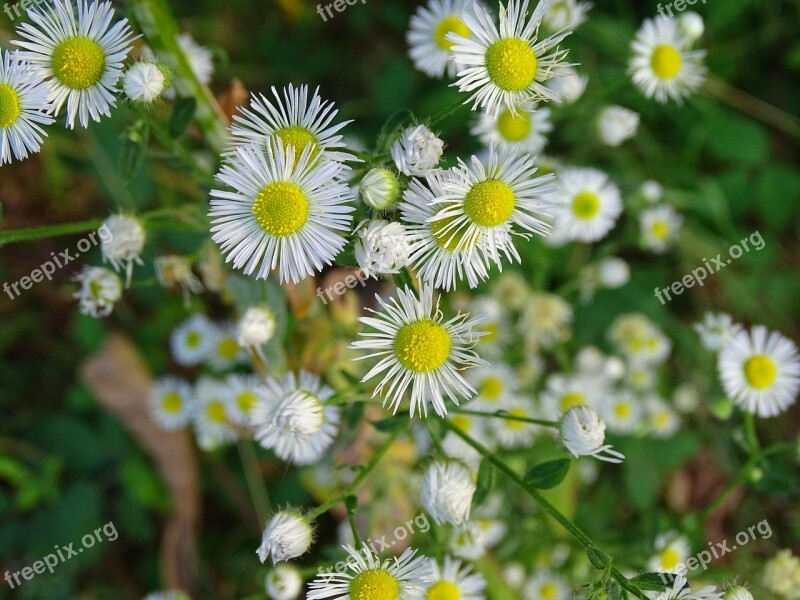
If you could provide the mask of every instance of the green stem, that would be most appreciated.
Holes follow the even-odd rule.
[[[262,524],[266,522],[267,517],[272,511],[268,491],[261,476],[261,472],[253,445],[253,441],[240,439],[237,446],[248,486],[257,516]]]
[[[759,443],[755,425],[755,420],[753,414],[749,412],[745,412],[744,417],[745,433],[751,454],[757,454],[760,450],[760,445]]]
[[[453,409],[451,412],[482,417],[492,417],[516,421],[520,421],[550,427],[559,428],[560,426],[558,422],[511,415],[511,414],[499,412],[490,413],[464,409]]]
[[[407,428],[408,422],[403,426],[397,427],[390,435],[384,443],[375,453],[367,465],[362,468],[358,476],[338,494],[307,514],[306,518],[311,522],[334,506],[356,490],[376,466],[389,449],[399,434]]]
[[[429,121],[429,125],[432,126],[456,112],[462,107],[465,106],[465,102],[461,99],[439,112],[434,115]]]
[[[360,536],[357,527],[354,514],[355,504],[351,504],[348,499],[345,504],[347,511],[347,516],[353,537],[354,541],[354,546],[359,549],[362,545]]]
[[[515,471],[486,448],[449,422],[444,420],[444,426],[460,437],[494,465],[529,495],[555,520],[560,524],[588,551],[598,549],[595,543],[576,525],[567,518],[536,490],[527,484]],[[609,565],[608,569],[610,574],[620,585],[623,589],[631,593],[638,598],[645,600],[648,598],[635,585],[631,584],[625,576],[613,565]]]
[[[103,222],[98,219],[85,221],[45,226],[33,228],[7,231],[0,231],[0,246],[11,243],[33,240],[51,237],[81,233],[98,229]]]

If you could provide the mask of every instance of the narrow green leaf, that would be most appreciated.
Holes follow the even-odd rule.
[[[122,179],[127,182],[131,180],[142,163],[144,159],[149,138],[149,130],[146,125],[139,124],[126,135],[123,141],[120,158],[120,169]]]
[[[569,459],[559,459],[539,464],[530,469],[524,478],[525,482],[534,488],[544,490],[553,488],[560,484],[565,478],[569,470],[571,462]]]
[[[177,100],[174,107],[168,123],[168,131],[173,138],[179,138],[186,130],[194,117],[197,107],[197,100],[193,97],[184,97]]]
[[[473,506],[478,506],[483,503],[488,496],[494,486],[495,474],[494,468],[489,460],[483,459],[480,465],[477,477],[477,485],[476,490],[473,496]]]
[[[667,573],[643,573],[629,580],[633,584],[643,591],[651,591],[660,592],[673,585],[675,579],[675,575]]]
[[[606,569],[613,559],[605,552],[595,547],[589,547],[586,551],[587,556],[592,565],[598,570],[602,570]]]

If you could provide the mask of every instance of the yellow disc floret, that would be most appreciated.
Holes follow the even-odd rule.
[[[774,361],[766,355],[755,355],[748,359],[744,366],[745,377],[749,385],[757,389],[765,389],[770,387],[775,381],[777,374],[777,369]]]
[[[418,373],[424,373],[432,371],[440,367],[449,357],[451,346],[451,337],[445,328],[431,319],[426,319],[404,325],[399,329],[395,341],[395,352],[400,362],[405,368]]]
[[[486,180],[474,185],[465,197],[464,212],[478,225],[484,227],[494,227],[506,222],[512,214],[515,207],[515,198],[512,189],[505,183],[495,180]]]
[[[498,131],[503,138],[509,142],[518,142],[525,139],[529,135],[531,128],[530,119],[526,113],[520,111],[515,115],[507,109],[500,114],[497,123],[497,127]]]
[[[485,399],[492,401],[497,400],[500,396],[503,390],[503,383],[501,379],[496,377],[489,377],[482,381],[480,392]]]
[[[652,234],[658,239],[663,240],[667,238],[670,232],[669,226],[665,222],[661,221],[658,221],[652,224],[651,230]]]
[[[16,122],[21,113],[20,99],[18,93],[12,88],[6,84],[0,83],[0,128],[7,128]]]
[[[216,423],[227,423],[226,411],[222,402],[215,400],[209,403],[206,408],[206,414],[209,420]]]
[[[660,553],[660,561],[662,569],[669,572],[676,568],[681,562],[681,557],[679,553],[671,547],[667,547]]]
[[[673,79],[680,71],[682,63],[681,55],[674,47],[667,45],[661,45],[656,47],[651,56],[651,66],[656,76],[663,80]]]
[[[629,417],[631,413],[631,405],[622,403],[615,406],[614,412],[617,417],[621,419],[625,419]]]
[[[565,395],[561,398],[560,405],[561,411],[565,412],[574,407],[587,405],[587,400],[585,396],[579,392],[573,392]]]
[[[284,148],[293,147],[295,154],[295,164],[296,166],[304,150],[308,144],[316,144],[311,153],[312,160],[319,152],[319,146],[318,141],[314,135],[306,129],[298,126],[290,126],[279,129],[274,134],[280,138],[283,143]]]
[[[538,64],[536,56],[533,50],[525,40],[517,38],[505,38],[494,43],[488,48],[486,56],[486,64],[490,78],[497,86],[506,91],[520,91],[526,89],[536,78]]]
[[[457,250],[467,250],[476,244],[479,236],[474,233],[469,239],[465,239],[466,228],[462,226],[459,230],[454,227],[447,228],[458,217],[452,216],[431,222],[431,229],[434,239],[439,246],[450,252],[454,252]]]
[[[218,347],[219,356],[227,360],[233,360],[237,355],[239,351],[239,347],[237,341],[232,338],[225,338],[219,342]]]
[[[578,218],[584,220],[590,220],[596,216],[600,209],[600,200],[597,194],[587,191],[581,191],[573,197],[572,208],[573,214]]]
[[[71,89],[83,90],[99,83],[105,67],[105,53],[97,42],[84,37],[71,37],[58,44],[53,52],[51,67],[55,76],[62,84]]]
[[[451,32],[467,38],[470,34],[470,31],[466,24],[457,16],[451,15],[441,20],[436,27],[434,33],[434,39],[437,45],[444,50],[449,51],[454,44],[446,39],[446,35]]]
[[[363,572],[354,577],[349,586],[349,595],[352,600],[397,600],[399,597],[400,588],[396,579],[382,568]]]
[[[309,209],[308,199],[299,186],[290,182],[276,182],[268,185],[259,193],[252,206],[252,211],[259,225],[269,234],[278,237],[289,236],[299,231],[308,219]]]
[[[459,588],[451,582],[447,581],[438,581],[429,588],[427,592],[427,600],[460,600],[461,594]]]
[[[509,429],[516,430],[522,429],[525,426],[526,422],[518,419],[527,418],[528,414],[523,409],[519,408],[512,408],[508,413],[509,416],[517,418],[515,419],[510,419],[505,421],[505,424]]]
[[[257,399],[256,395],[250,391],[244,391],[237,395],[236,400],[238,407],[244,412],[249,412],[256,403]]]
[[[182,406],[182,400],[180,396],[176,392],[172,391],[164,395],[162,399],[162,406],[165,412],[170,413],[175,413],[179,412]]]

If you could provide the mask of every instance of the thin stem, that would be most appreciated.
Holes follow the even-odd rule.
[[[306,517],[308,521],[312,521],[326,512],[347,496],[354,492],[376,466],[389,449],[399,434],[406,429],[407,423],[406,425],[396,428],[389,436],[389,437],[373,456],[367,465],[362,468],[358,476],[338,494],[307,514]]]
[[[272,512],[270,498],[265,484],[262,478],[256,454],[254,450],[253,444],[250,440],[240,439],[237,445],[250,494],[257,516],[262,524],[266,522],[267,515]]]
[[[22,229],[0,232],[0,247],[6,244],[58,236],[76,234],[98,229],[102,223],[99,219],[92,220],[38,227],[34,228]]]
[[[537,491],[526,483],[514,470],[485,447],[473,439],[448,421],[444,420],[443,425],[460,437],[487,459],[532,497],[546,512],[560,524],[587,550],[596,550],[598,546],[578,526],[573,523],[557,509]],[[634,585],[630,584],[627,578],[613,565],[608,565],[609,573],[620,585],[623,589],[631,593],[640,599],[647,600],[646,596]]]
[[[429,125],[434,125],[440,121],[446,118],[456,112],[462,107],[465,106],[465,102],[461,99],[460,99],[454,103],[441,111],[435,114],[429,121]]]
[[[483,412],[457,408],[459,409],[453,409],[452,412],[482,417],[493,417],[507,420],[520,421],[545,426],[557,428],[560,427],[558,422],[512,415],[507,413],[499,412],[489,413],[491,412]]]
[[[745,435],[750,449],[750,454],[757,454],[760,450],[760,445],[759,443],[755,425],[755,420],[753,414],[749,412],[745,412],[744,415]]]
[[[347,513],[347,518],[350,526],[354,541],[355,548],[360,548],[362,545],[360,536],[356,525],[354,511],[356,505],[351,505],[349,501],[345,502]]]

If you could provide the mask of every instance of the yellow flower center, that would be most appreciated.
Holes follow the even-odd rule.
[[[488,334],[481,337],[480,340],[483,342],[490,342],[496,339],[499,332],[499,327],[497,323],[483,323],[482,329]]]
[[[651,57],[651,66],[656,76],[663,80],[667,80],[673,78],[680,72],[682,61],[680,54],[674,47],[667,45],[660,45],[655,48]]]
[[[749,385],[757,389],[765,389],[771,386],[775,380],[777,375],[777,369],[774,361],[770,358],[764,355],[757,355],[748,359],[744,366],[745,377]]]
[[[436,243],[441,247],[449,252],[454,252],[459,249],[459,245],[463,243],[459,250],[467,250],[476,244],[479,236],[477,232],[469,239],[463,242],[466,230],[463,226],[459,231],[454,228],[445,229],[457,218],[453,216],[431,222],[431,230]]]
[[[484,227],[494,227],[507,221],[515,207],[515,200],[514,193],[508,185],[500,181],[494,180],[487,180],[474,185],[468,193],[465,200],[464,211],[477,225]]]
[[[396,579],[383,569],[374,569],[376,570],[365,571],[354,577],[349,586],[349,593],[351,600],[398,600],[400,593],[400,588]]]
[[[619,404],[614,407],[614,412],[617,417],[623,419],[627,418],[631,413],[631,408],[629,404]]]
[[[505,38],[496,42],[487,49],[486,62],[489,75],[492,80],[497,86],[506,91],[520,91],[528,87],[534,80],[537,73],[538,62],[535,53],[526,41],[518,38]]]
[[[668,426],[670,422],[670,414],[664,411],[656,413],[653,417],[653,422],[657,429],[662,429]]]
[[[97,42],[84,37],[73,37],[60,42],[53,52],[51,67],[55,76],[62,84],[71,89],[84,90],[98,83],[105,67],[105,53]]]
[[[471,32],[464,22],[458,16],[452,15],[441,20],[435,29],[434,35],[434,39],[437,45],[444,50],[450,51],[454,44],[446,39],[446,35],[451,32],[459,35],[463,37],[469,37]]]
[[[508,428],[514,430],[520,429],[525,426],[526,422],[525,421],[508,419],[505,423]],[[527,417],[526,413],[523,409],[519,408],[514,408],[507,412],[510,416],[514,417],[523,418]]]
[[[564,412],[576,406],[583,406],[587,404],[586,397],[582,394],[578,392],[573,392],[565,395],[561,398],[560,405],[561,411]]]
[[[530,118],[526,113],[521,111],[515,116],[510,110],[507,109],[498,116],[497,127],[498,131],[503,138],[510,142],[518,142],[525,139],[529,134],[531,129]]]
[[[486,399],[492,401],[497,400],[500,396],[503,390],[503,384],[502,380],[496,377],[489,377],[482,382],[481,389],[481,395]]]
[[[670,571],[676,568],[680,564],[681,560],[680,554],[672,548],[668,547],[661,552],[660,557],[661,567],[666,571]]]
[[[187,334],[185,342],[187,347],[192,348],[196,348],[200,343],[202,338],[199,332],[195,331],[192,331]]]
[[[432,371],[440,367],[449,357],[451,346],[451,339],[449,334],[443,326],[430,319],[426,319],[403,325],[398,332],[395,341],[395,352],[400,362],[405,368],[418,373],[424,373]]]
[[[457,428],[465,432],[469,432],[471,428],[472,424],[472,420],[468,416],[462,415],[456,415],[451,419],[451,423]]]
[[[279,129],[274,134],[280,138],[283,143],[284,148],[293,147],[295,152],[295,166],[299,162],[300,156],[308,144],[315,144],[315,148],[311,153],[311,158],[316,157],[319,152],[319,146],[318,141],[314,135],[306,129],[298,126],[290,126]]]
[[[162,407],[165,412],[171,413],[175,413],[179,412],[182,406],[182,402],[181,398],[175,391],[169,392],[163,396],[162,401]]]
[[[218,352],[221,357],[227,360],[233,360],[237,355],[239,351],[239,347],[237,341],[232,338],[226,338],[218,343]]]
[[[297,184],[286,182],[276,182],[268,185],[257,195],[252,207],[252,211],[259,225],[269,234],[276,237],[282,237],[292,235],[301,229],[308,219],[309,211],[309,200]]]
[[[448,581],[438,581],[429,588],[427,592],[427,600],[460,600],[461,595],[458,587],[454,584]]]
[[[0,129],[9,127],[15,122],[21,113],[20,101],[18,93],[7,84],[0,83]]]
[[[668,237],[669,233],[669,227],[664,221],[658,221],[653,224],[651,230],[653,235],[658,239],[663,240]]]
[[[226,423],[227,421],[226,413],[224,405],[217,400],[209,402],[206,408],[206,414],[209,420],[216,423]]]
[[[239,408],[244,412],[249,412],[255,404],[257,399],[255,393],[248,391],[246,391],[241,393],[236,397],[236,401]]]
[[[597,194],[587,191],[582,191],[573,198],[572,206],[573,214],[578,218],[584,220],[590,220],[596,216],[599,212],[601,203]]]
[[[545,583],[540,589],[540,596],[545,600],[550,600],[556,598],[558,594],[558,590],[556,585],[552,583]]]

